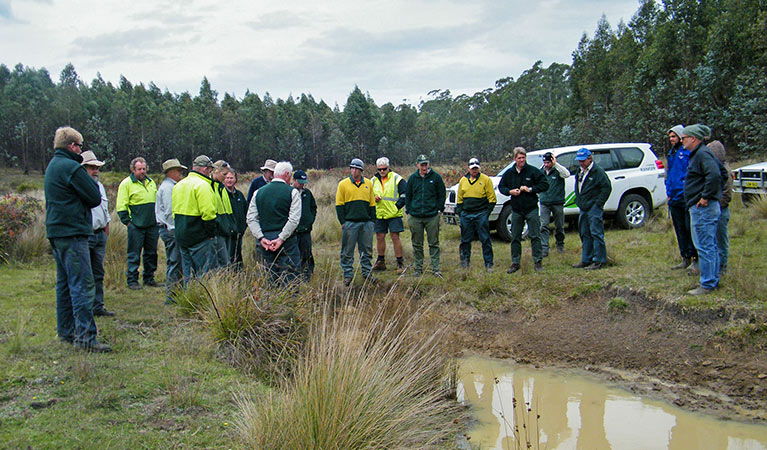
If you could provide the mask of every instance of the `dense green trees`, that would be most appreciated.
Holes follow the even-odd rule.
[[[71,64],[66,65],[55,84],[46,69],[0,64],[0,164],[38,170],[44,168],[50,154],[54,128],[67,123],[83,131],[89,148],[115,168],[126,170],[130,159],[142,154],[156,170],[164,159],[175,157],[187,162],[201,152],[245,170],[255,169],[267,158],[290,159],[297,168],[341,166],[357,155],[369,163],[385,153],[396,164],[409,164],[419,152],[431,155],[435,161],[465,160],[474,155],[484,160],[504,158],[516,144],[533,149],[564,145],[616,141],[651,142],[660,154],[666,149],[665,130],[678,123],[706,122],[734,157],[764,154],[767,147],[767,39],[767,2],[759,0],[642,0],[632,20],[613,29],[604,16],[598,21],[593,36],[584,35],[576,45],[571,65],[554,63],[546,67],[539,61],[516,78],[500,78],[493,87],[471,95],[453,96],[449,89],[435,89],[418,105],[385,103],[382,107],[355,85],[341,110],[307,95],[274,100],[268,92],[261,97],[248,91],[240,100],[225,92],[222,99],[205,77],[197,94],[162,92],[154,83],[134,85],[122,76],[117,86],[104,81],[100,75],[86,85]]]

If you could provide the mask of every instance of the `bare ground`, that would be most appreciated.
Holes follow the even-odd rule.
[[[609,287],[586,297],[565,298],[556,305],[544,307],[532,316],[522,310],[482,313],[468,306],[449,306],[457,342],[464,349],[494,357],[507,358],[534,365],[585,368],[611,381],[621,384],[636,393],[666,400],[687,409],[700,411],[731,419],[758,422],[767,422],[767,346],[762,342],[736,342],[722,335],[724,327],[736,324],[765,323],[764,318],[753,317],[745,310],[714,309],[687,311],[672,303],[656,300],[636,291],[620,288]],[[609,300],[618,297],[628,305],[622,311],[610,311],[607,306]]]

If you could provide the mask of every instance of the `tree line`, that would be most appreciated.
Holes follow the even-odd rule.
[[[66,124],[82,130],[89,148],[115,168],[125,168],[133,157],[141,155],[156,169],[166,158],[175,157],[188,162],[199,153],[225,159],[240,170],[254,170],[267,158],[290,159],[297,168],[324,168],[341,166],[357,155],[368,163],[385,154],[396,164],[409,164],[421,152],[440,162],[463,161],[474,155],[486,160],[503,158],[518,144],[530,150],[576,144],[635,141],[652,143],[659,156],[667,147],[665,131],[674,124],[707,123],[714,131],[713,138],[724,141],[732,158],[764,155],[767,142],[767,0],[642,0],[628,24],[620,22],[614,30],[603,15],[591,37],[584,34],[576,46],[571,64],[553,63],[546,67],[539,61],[515,79],[509,77],[498,80],[493,87],[474,94],[453,96],[449,89],[435,89],[419,105],[385,103],[382,107],[355,85],[342,110],[305,94],[283,100],[247,91],[241,99],[225,93],[221,99],[205,77],[196,96],[161,91],[153,82],[133,84],[123,76],[115,86],[98,75],[89,84],[80,79],[73,65],[66,65],[55,84],[47,70],[17,64],[12,70],[0,63],[0,164],[42,171],[52,153],[51,144],[54,128]]]

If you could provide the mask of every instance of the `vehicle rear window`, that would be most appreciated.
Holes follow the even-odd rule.
[[[635,168],[640,166],[644,158],[644,153],[640,149],[633,147],[629,148],[620,148],[612,150],[618,155],[618,160],[620,164],[620,168]]]
[[[614,170],[618,169],[615,159],[612,154],[611,150],[607,149],[602,150],[593,150],[592,153],[594,162],[606,171]]]

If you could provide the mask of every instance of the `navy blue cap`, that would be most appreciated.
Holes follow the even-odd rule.
[[[303,184],[308,184],[307,175],[304,170],[296,170],[293,175],[293,177],[298,183]]]
[[[584,148],[579,149],[576,154],[575,159],[577,161],[581,161],[585,160],[592,155],[591,151],[588,149],[584,147]]]

